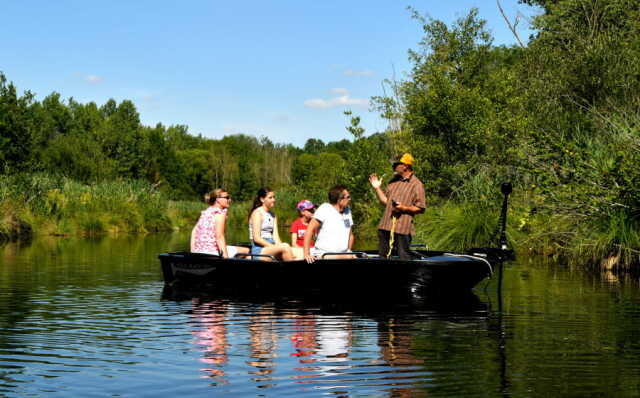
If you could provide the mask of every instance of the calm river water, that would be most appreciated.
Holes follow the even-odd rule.
[[[421,299],[394,301],[381,292],[375,302],[334,303],[330,300],[270,299],[248,296],[220,297],[212,293],[178,297],[164,297],[157,253],[184,248],[189,237],[181,234],[87,240],[40,239],[25,247],[11,244],[0,247],[0,397],[204,397],[223,396],[260,397],[587,397],[640,397],[640,292],[637,278],[593,275],[522,259],[506,267],[501,304],[498,300],[496,280],[481,283],[473,293],[458,300]]]

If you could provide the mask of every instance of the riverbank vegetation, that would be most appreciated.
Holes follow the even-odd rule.
[[[223,186],[240,202],[249,200],[262,184],[278,190],[281,219],[294,219],[294,202],[304,197],[321,203],[329,186],[345,182],[354,196],[354,211],[361,236],[372,237],[381,211],[367,182],[369,173],[390,174],[388,159],[401,151],[411,151],[417,160],[417,174],[425,184],[430,207],[417,219],[418,239],[431,247],[453,249],[486,244],[495,237],[500,200],[499,181],[510,180],[515,186],[510,212],[510,241],[520,250],[561,257],[577,263],[626,268],[640,265],[640,19],[640,2],[629,0],[525,0],[525,4],[538,7],[539,13],[531,22],[536,34],[514,46],[496,46],[475,8],[450,26],[410,10],[424,33],[421,42],[408,53],[413,67],[405,79],[385,81],[386,95],[372,98],[372,106],[389,122],[387,131],[365,133],[356,114],[345,113],[349,139],[328,143],[312,138],[301,148],[243,135],[212,139],[190,134],[186,126],[142,126],[132,101],[81,104],[54,92],[38,102],[28,90],[19,96],[14,85],[0,74],[0,165],[3,172],[0,235],[14,238],[34,230],[49,233],[124,231],[149,231],[190,226],[201,207],[193,202],[213,187]],[[243,205],[237,206],[237,222],[244,222]]]
[[[4,219],[3,232],[8,238],[12,234],[10,226],[16,224],[27,230],[21,235],[28,235],[30,230],[49,235],[95,235],[109,232],[116,233],[122,232],[133,233],[162,231],[192,223],[193,216],[202,208],[197,203],[180,201],[168,202],[157,189],[150,184],[140,180],[106,181],[94,184],[83,184],[67,177],[42,173],[26,174],[0,175],[0,195]],[[19,231],[13,231],[14,235],[20,235]]]

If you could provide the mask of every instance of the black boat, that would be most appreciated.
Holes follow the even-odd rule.
[[[401,260],[397,258],[384,258],[371,251],[354,253],[355,259],[320,259],[311,264],[302,261],[264,261],[260,257],[249,255],[227,259],[217,256],[186,252],[165,253],[159,255],[165,284],[185,286],[197,285],[210,287],[216,289],[247,289],[310,292],[340,293],[344,291],[377,294],[398,290],[416,292],[469,290],[484,279],[492,276],[493,268],[490,253],[478,251],[467,254],[426,251],[414,251],[415,258],[410,260]]]
[[[185,252],[164,253],[159,255],[165,285],[175,288],[199,286],[222,291],[252,290],[303,293],[332,294],[336,295],[353,294],[373,296],[402,292],[422,294],[469,291],[481,281],[493,275],[495,266],[512,257],[513,252],[507,249],[505,233],[507,197],[511,190],[510,184],[504,183],[502,187],[504,198],[501,219],[500,248],[475,248],[462,253],[452,253],[441,251],[415,250],[411,260],[402,260],[396,257],[385,258],[372,251],[354,252],[354,259],[341,259],[321,258],[310,264],[305,261],[276,261],[271,256],[240,254],[233,258],[225,258],[213,255]]]

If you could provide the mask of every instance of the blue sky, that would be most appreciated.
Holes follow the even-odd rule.
[[[407,50],[416,47],[422,36],[421,26],[412,19],[406,7],[410,5],[422,14],[451,23],[475,6],[495,38],[494,44],[515,44],[494,0],[415,0],[410,3],[390,0],[260,1],[183,1],[139,0],[98,2],[86,1],[40,1],[26,2],[3,0],[0,30],[0,69],[19,91],[30,90],[40,99],[54,91],[83,103],[94,101],[100,106],[110,98],[117,100],[130,99],[136,104],[143,124],[188,125],[190,133],[215,138],[237,133],[268,137],[273,141],[301,146],[310,138],[319,138],[327,142],[350,137],[345,127],[348,122],[342,111],[349,109],[361,118],[367,134],[385,130],[386,124],[369,106],[370,97],[383,94],[381,81],[387,78],[403,79],[409,69]],[[535,10],[514,0],[500,0],[505,12],[513,19],[518,13],[533,15]],[[524,39],[530,34],[524,21],[519,24]]]

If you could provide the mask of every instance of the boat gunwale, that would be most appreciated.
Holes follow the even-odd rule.
[[[445,258],[449,261],[471,261],[475,260],[488,261],[487,259],[478,255],[443,251],[414,251],[423,257],[404,260],[396,256],[385,258],[377,255],[377,251],[368,250],[358,252],[368,255],[365,257],[343,258],[324,258],[316,259],[315,262],[351,262],[374,261],[384,261],[398,263],[417,263],[428,261],[429,263],[436,263],[428,260],[435,258]],[[200,259],[212,261],[216,261],[233,262],[237,261],[242,262],[253,262],[263,264],[267,263],[288,264],[302,263],[307,262],[303,259],[288,261],[274,260],[276,261],[268,261],[251,258],[248,256],[238,256],[231,258],[227,258],[217,255],[202,253],[196,253],[184,251],[177,251],[158,254],[158,258],[163,258],[180,257],[188,259]]]

